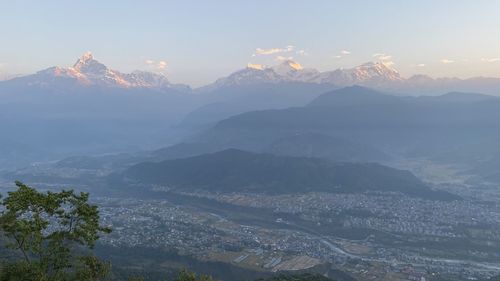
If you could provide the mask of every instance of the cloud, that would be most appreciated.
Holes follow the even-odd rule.
[[[268,55],[280,53],[290,52],[294,50],[295,48],[295,46],[291,45],[289,45],[283,48],[272,48],[266,49],[260,48],[256,48],[255,53],[251,56],[254,57],[257,55]]]
[[[264,65],[260,64],[254,64],[249,62],[247,65],[248,69],[249,68],[255,69],[262,70],[266,67]]]
[[[500,60],[500,58],[482,58],[481,61],[491,63],[495,62],[499,62]]]
[[[440,62],[444,64],[447,64],[454,63],[454,60],[446,59],[441,59]]]
[[[159,61],[157,65],[157,68],[162,70],[165,69],[166,69],[167,65],[168,64],[164,61]]]
[[[372,55],[374,57],[378,59],[379,60],[383,61],[387,61],[392,59],[392,56],[390,55],[388,55],[384,53],[376,53]]]
[[[293,57],[289,56],[290,57],[278,56],[274,59],[277,61],[280,61],[293,60]]]
[[[157,62],[153,60],[149,59],[147,59],[146,61],[145,59],[145,64],[149,65],[147,66],[156,70],[165,70],[167,67],[167,62],[163,60],[157,61]]]
[[[256,55],[269,55],[277,53],[280,53],[284,51],[284,49],[279,48],[275,48],[267,49],[257,48],[255,52]]]
[[[416,65],[418,67],[425,67],[425,64],[421,63]]]
[[[17,75],[9,73],[7,69],[6,70],[7,63],[4,63],[0,62],[0,81],[11,79],[16,77],[20,75],[17,74]]]
[[[372,56],[387,66],[391,66],[395,64],[392,60],[392,56],[384,53],[374,53]]]
[[[308,55],[308,54],[305,50],[301,49],[302,50],[298,50],[297,49],[296,54],[306,56],[304,55]]]
[[[338,55],[331,56],[333,57],[331,58],[339,59],[345,56],[347,56],[351,54],[351,52],[350,51],[343,49],[345,50],[341,50]]]

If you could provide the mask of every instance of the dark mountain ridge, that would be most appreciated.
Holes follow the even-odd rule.
[[[182,159],[170,160],[154,163],[142,163],[132,166],[119,176],[123,180],[128,183],[133,183],[162,185],[181,190],[205,190],[215,192],[246,192],[272,194],[312,192],[312,191],[350,193],[371,191],[376,192],[399,192],[412,196],[441,200],[451,200],[459,198],[446,192],[434,191],[409,172],[396,169],[374,163],[334,163],[324,159],[300,157],[289,157],[247,152],[235,149],[229,149],[223,151]]]
[[[429,157],[452,151],[478,149],[477,143],[486,143],[492,140],[500,140],[500,99],[494,97],[485,99],[482,95],[469,95],[464,99],[463,95],[451,94],[445,96],[429,98],[402,97],[390,95],[356,86],[323,94],[306,106],[277,110],[268,110],[249,112],[230,117],[217,123],[213,128],[198,136],[198,140],[220,147],[230,147],[256,151],[261,151],[278,139],[304,133],[319,133],[361,144],[369,145],[390,154],[397,154],[403,157],[412,156]],[[489,147],[495,152],[499,148]]]

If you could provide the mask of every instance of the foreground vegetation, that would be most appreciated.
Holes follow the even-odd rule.
[[[16,182],[17,190],[9,192],[7,196],[0,201],[0,248],[2,253],[0,267],[0,281],[76,281],[118,280],[114,277],[110,262],[102,260],[95,255],[93,249],[100,236],[111,232],[110,228],[99,224],[100,218],[97,206],[89,204],[89,193],[76,193],[72,190],[63,190],[59,192],[41,192],[20,182]],[[331,280],[320,275],[302,274],[292,276],[284,275],[268,279],[270,281],[324,281]],[[198,275],[186,270],[181,270],[174,281],[211,281],[212,277],[205,275]],[[130,276],[123,278],[132,281],[141,281],[146,279],[140,276]]]
[[[11,249],[12,257],[3,266],[0,276],[0,280],[48,281],[79,280],[98,280],[104,278],[110,272],[110,263],[101,261],[91,251],[101,234],[110,233],[110,229],[99,224],[99,212],[97,206],[88,203],[89,193],[78,194],[73,191],[50,192],[42,193],[20,182],[16,182],[17,190],[9,193],[7,197],[1,202],[2,210],[0,214],[0,229],[2,236],[2,248]]]

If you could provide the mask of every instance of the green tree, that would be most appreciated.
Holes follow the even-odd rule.
[[[200,275],[198,279],[197,276],[194,272],[191,272],[185,269],[184,269],[180,271],[178,275],[174,281],[212,281],[212,279],[210,276],[204,275]]]
[[[6,247],[18,253],[20,258],[5,265],[0,274],[0,281],[30,280],[43,281],[55,281],[78,280],[87,281],[103,279],[110,270],[110,264],[102,261],[93,256],[91,250],[101,234],[111,232],[109,228],[101,226],[99,221],[100,217],[97,206],[88,203],[89,193],[76,193],[72,190],[67,191],[42,193],[20,182],[16,182],[17,190],[10,193],[0,202],[0,233],[6,241]]]

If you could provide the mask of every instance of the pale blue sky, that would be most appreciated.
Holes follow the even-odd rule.
[[[97,59],[111,67],[126,72],[136,69],[155,69],[145,62],[152,60],[156,66],[161,60],[167,63],[166,73],[173,82],[182,82],[197,86],[208,83],[219,77],[252,63],[274,64],[277,56],[292,57],[304,66],[325,70],[352,66],[377,59],[374,54],[383,53],[405,77],[415,73],[424,73],[433,76],[500,76],[500,1],[479,0],[385,1],[314,1],[283,0],[265,1],[208,0],[158,1],[94,0],[90,1],[38,0],[0,0],[0,73],[30,73],[55,65],[69,66],[85,51],[92,51]],[[259,47],[262,53],[274,48],[286,50],[288,45],[294,45],[293,50],[269,55],[252,56]],[[351,54],[341,54],[343,49]]]

